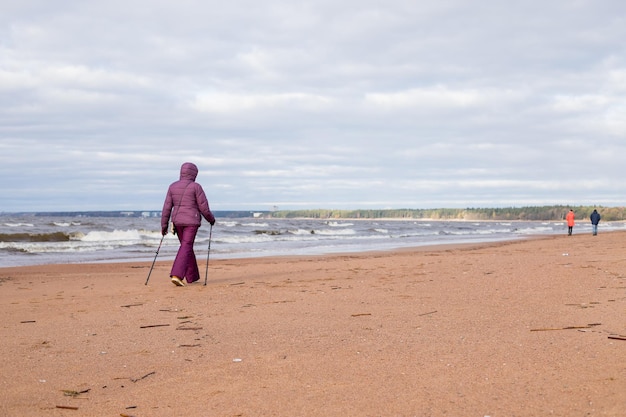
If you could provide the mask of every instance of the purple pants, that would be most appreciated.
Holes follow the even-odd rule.
[[[199,226],[182,226],[176,225],[177,235],[180,243],[180,247],[178,251],[172,267],[170,276],[176,276],[182,279],[184,278],[189,284],[200,279],[199,271],[193,247],[195,239]]]

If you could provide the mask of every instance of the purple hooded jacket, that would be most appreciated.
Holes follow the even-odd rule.
[[[201,185],[195,182],[198,172],[197,165],[187,162],[181,166],[180,173],[180,179],[169,186],[162,210],[161,223],[162,230],[167,230],[170,217],[175,225],[186,226],[201,226],[201,215],[211,224],[215,224],[215,218],[210,209],[208,201]]]

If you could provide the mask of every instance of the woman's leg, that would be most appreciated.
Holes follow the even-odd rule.
[[[188,283],[191,283],[199,280],[200,278],[199,270],[193,246],[198,229],[198,227],[192,226],[187,227],[187,233],[191,236],[187,237],[191,240],[190,251],[188,252],[187,267],[184,276]]]
[[[180,278],[186,278],[189,283],[199,279],[199,272],[193,247],[198,228],[198,226],[177,226],[177,235],[180,243],[180,247],[177,254],[172,267],[170,276],[176,276]]]

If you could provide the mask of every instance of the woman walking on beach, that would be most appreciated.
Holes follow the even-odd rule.
[[[163,237],[167,234],[170,217],[174,226],[173,233],[178,236],[180,246],[173,264],[170,275],[172,283],[178,286],[184,286],[183,278],[189,283],[197,281],[200,277],[199,271],[193,247],[196,235],[203,217],[213,226],[215,222],[215,218],[210,209],[208,201],[201,185],[195,182],[199,170],[195,164],[187,162],[181,165],[180,174],[180,179],[169,186],[162,210],[161,223]]]
[[[570,209],[570,210],[566,216],[566,218],[568,226],[568,235],[572,235],[574,224],[575,226],[575,215],[572,209]]]

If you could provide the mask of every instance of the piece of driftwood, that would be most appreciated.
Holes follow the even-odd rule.
[[[80,407],[72,406],[57,405],[56,408],[63,409],[74,410],[78,410],[79,408]]]
[[[177,327],[176,330],[201,330],[204,328],[202,327]]]
[[[622,340],[626,341],[626,337],[620,336],[608,336],[609,339],[618,340]]]
[[[140,326],[140,328],[146,328],[161,327],[170,326],[170,324],[158,324],[154,325],[148,325]]]
[[[148,377],[149,376],[153,375],[157,372],[153,371],[152,371],[139,378],[131,378],[131,381],[135,383]]]
[[[371,313],[358,313],[350,315],[353,317],[364,316],[371,316]]]
[[[435,310],[433,311],[424,313],[417,315],[419,316],[423,316],[433,314],[437,312],[437,310]]]
[[[65,396],[77,397],[78,396],[82,394],[88,393],[90,390],[91,389],[86,389],[81,391],[71,390],[62,390]]]
[[[585,326],[572,326],[553,328],[542,328],[532,329],[529,331],[549,331],[560,330],[581,329],[585,329],[590,328],[601,325],[601,323],[592,323]]]

